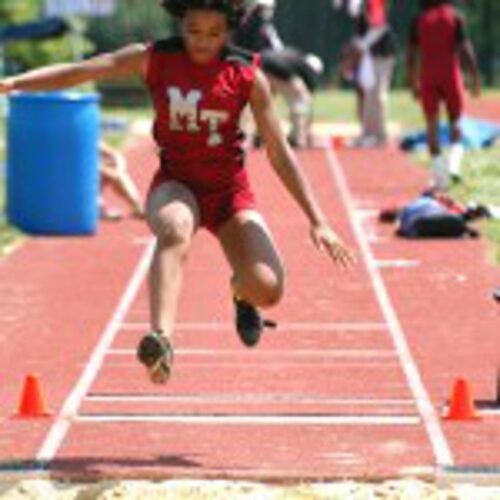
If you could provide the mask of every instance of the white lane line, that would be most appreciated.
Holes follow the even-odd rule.
[[[281,404],[287,403],[312,405],[319,404],[350,406],[406,406],[415,407],[415,402],[410,399],[405,399],[337,398],[295,394],[217,394],[195,395],[185,395],[139,394],[90,394],[85,397],[85,401],[97,403],[155,403],[162,404],[166,403],[213,404],[266,404],[270,403]]]
[[[151,240],[149,237],[138,237],[133,239],[133,245],[140,246],[148,246]]]
[[[377,232],[371,231],[373,232],[367,232],[367,239],[369,243],[378,244],[382,244],[387,242],[390,240],[386,237],[382,236]]]
[[[71,423],[70,419],[76,415],[83,399],[91,387],[99,371],[108,350],[112,344],[121,324],[138,292],[149,267],[154,249],[154,241],[151,241],[143,253],[123,294],[118,305],[95,347],[85,368],[76,384],[64,403],[61,410],[37,454],[37,460],[45,462],[54,458],[68,431]]]
[[[483,416],[500,417],[500,408],[480,408],[478,411],[478,416]]]
[[[325,153],[329,170],[336,185],[348,214],[349,219],[364,260],[378,302],[388,325],[388,329],[401,362],[403,370],[411,391],[416,402],[419,413],[422,417],[434,454],[438,466],[454,466],[454,459],[435,410],[423,382],[407,342],[400,322],[398,318],[370,246],[366,239],[361,225],[356,217],[351,193],[341,166],[333,152],[328,145],[325,145]]]
[[[376,267],[381,268],[412,268],[419,267],[421,263],[420,261],[416,260],[395,259],[393,260],[374,260]]]
[[[264,371],[266,368],[266,362],[248,362],[243,364],[235,361],[229,362],[206,362],[202,363],[198,362],[184,363],[178,365],[179,370],[181,366],[184,371],[198,370],[198,373],[203,372],[213,373],[213,371],[218,369],[223,370],[248,369],[246,370]],[[393,373],[399,369],[399,363],[396,359],[394,362],[378,363],[364,361],[355,363],[343,363],[336,368],[356,373],[363,369],[374,371],[382,371],[386,374],[390,368]],[[316,361],[310,361],[306,362],[273,362],[273,369],[269,372],[269,376],[273,376],[278,370],[313,371],[332,369],[327,363],[320,364]],[[130,370],[135,372],[138,366],[137,362],[132,361],[128,362],[119,362],[113,363],[107,362],[106,367],[109,369]],[[376,375],[377,377],[383,375]]]
[[[406,426],[419,425],[420,417],[408,416],[374,415],[226,415],[197,415],[193,414],[177,415],[159,415],[145,414],[141,415],[123,414],[88,414],[77,416],[73,421],[85,423],[163,423],[189,425],[197,424],[220,425],[277,425],[281,426],[288,425],[306,425],[319,426],[352,425],[365,426],[369,425],[378,426]]]
[[[388,327],[385,323],[371,322],[345,322],[320,323],[312,322],[278,322],[278,329],[285,331],[315,331],[319,332],[340,331],[366,332],[383,331],[387,331]],[[217,322],[180,322],[176,324],[175,329],[179,331],[233,331],[235,327],[234,323],[226,322]],[[121,330],[140,331],[145,331],[149,328],[149,324],[145,322],[124,322],[120,328]]]
[[[376,209],[371,209],[373,208],[368,209],[362,208],[356,208],[353,213],[355,217],[363,221],[368,220],[378,219],[379,213],[380,212]]]
[[[338,358],[342,359],[349,358],[392,358],[396,357],[394,350],[311,350],[303,349],[305,350],[273,351],[258,351],[252,352],[252,359],[261,358],[271,358],[275,360],[282,358]],[[248,358],[248,352],[243,350],[227,349],[214,350],[194,349],[179,349],[175,351],[176,357],[189,356],[198,356],[215,357],[220,358],[226,356],[231,357],[240,356],[238,363],[242,356]],[[132,349],[110,349],[106,354],[110,356],[122,356],[127,357],[136,355],[136,350]]]

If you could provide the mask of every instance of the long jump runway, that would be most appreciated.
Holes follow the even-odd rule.
[[[57,374],[68,383],[57,391],[55,418],[33,426],[7,418],[3,420],[5,445],[0,453],[7,466],[14,456],[19,470],[33,458],[57,477],[87,479],[98,477],[222,477],[279,480],[350,478],[374,479],[435,470],[436,465],[451,471],[458,466],[494,466],[500,463],[500,452],[491,446],[491,438],[500,428],[494,415],[477,424],[443,424],[439,416],[454,374],[477,376],[484,399],[488,398],[494,370],[494,343],[485,336],[483,343],[477,343],[477,332],[465,331],[456,313],[445,282],[456,278],[449,263],[441,267],[439,253],[456,254],[458,250],[440,243],[430,251],[395,242],[387,231],[381,233],[372,221],[375,205],[418,190],[419,174],[415,169],[410,176],[386,153],[344,153],[339,157],[327,147],[299,154],[327,214],[356,251],[360,264],[351,271],[340,271],[312,247],[304,217],[284,193],[261,152],[252,152],[248,161],[262,211],[270,225],[285,262],[288,277],[286,299],[270,315],[280,323],[278,331],[267,332],[257,350],[242,347],[234,331],[229,286],[230,273],[215,240],[203,232],[198,235],[186,269],[185,284],[175,336],[176,358],[173,378],[165,388],[151,385],[135,359],[135,346],[147,327],[147,304],[145,278],[154,245],[142,229],[129,230],[134,246],[122,251],[124,236],[109,239],[115,247],[100,264],[106,270],[99,275],[104,290],[121,282],[112,307],[104,293],[92,299],[92,308],[101,319],[103,307],[108,317],[88,340],[82,339],[83,361],[74,354],[79,347],[76,331],[67,349],[76,359],[66,368],[58,366]],[[477,318],[478,308],[467,324],[493,331],[495,313]],[[488,267],[486,277],[472,267],[461,274],[473,273],[484,287],[495,272]],[[465,300],[472,290],[457,286],[459,299]],[[425,285],[429,291],[436,285],[436,296],[419,293]],[[75,302],[87,300],[76,295],[67,307],[75,309]],[[429,304],[449,306],[428,313]],[[467,253],[479,250],[465,243]]]

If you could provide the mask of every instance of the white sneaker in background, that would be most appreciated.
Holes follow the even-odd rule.
[[[450,175],[453,180],[459,181],[461,178],[461,169],[464,155],[465,151],[464,146],[460,143],[453,143],[450,148],[448,158],[448,170]]]
[[[450,186],[450,174],[448,169],[448,165],[442,155],[432,157],[431,162],[431,166],[433,177],[433,187],[441,191],[447,191]]]

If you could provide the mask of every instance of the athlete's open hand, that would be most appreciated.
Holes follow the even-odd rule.
[[[334,262],[344,267],[349,267],[355,264],[356,260],[352,252],[344,243],[336,233],[326,224],[319,224],[321,225],[316,225],[311,228],[311,236],[316,247],[321,251],[327,251]]]

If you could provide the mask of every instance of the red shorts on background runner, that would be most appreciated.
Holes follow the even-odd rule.
[[[256,209],[256,200],[250,185],[247,173],[243,167],[231,180],[230,183],[218,189],[207,189],[184,180],[177,179],[174,175],[165,168],[161,168],[155,175],[149,189],[149,195],[159,186],[170,181],[176,181],[181,183],[187,187],[193,194],[197,201],[200,212],[200,226],[205,228],[215,235],[224,223],[237,213],[244,210]]]
[[[434,117],[439,113],[439,108],[441,101],[445,104],[448,115],[453,120],[458,119],[463,114],[465,102],[465,91],[462,78],[450,77],[446,75],[427,79],[422,79],[421,86],[421,100],[424,112],[428,120]]]

